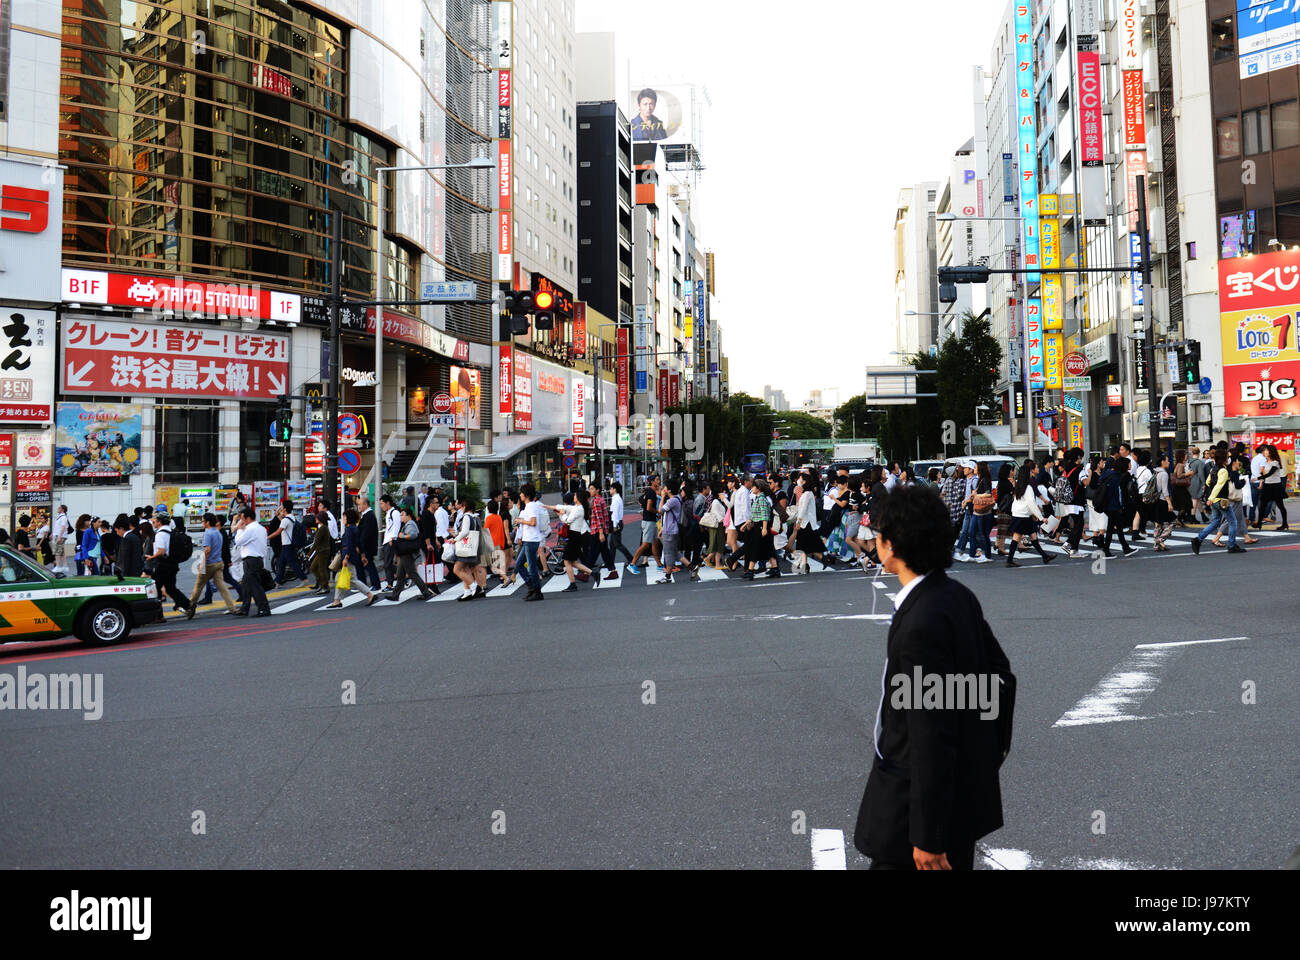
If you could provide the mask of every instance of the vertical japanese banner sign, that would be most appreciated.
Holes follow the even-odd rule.
[[[1043,390],[1045,383],[1043,335],[1041,312],[1041,298],[1028,298],[1026,302],[1026,335],[1028,339],[1030,363],[1029,374],[1030,390]]]
[[[1142,257],[1141,236],[1133,232],[1130,236],[1130,259],[1133,269],[1131,274],[1132,302],[1133,306],[1144,306],[1143,272],[1141,267]]]
[[[629,331],[626,325],[618,325],[616,333],[617,404],[618,418],[618,428],[624,428],[628,427],[629,409]]]
[[[1024,239],[1023,248],[1024,266],[1030,269],[1040,267],[1037,155],[1034,89],[1032,22],[1029,3],[1018,1],[1015,5],[1016,68],[1019,174],[1019,197]],[[1040,274],[1031,273],[1025,275],[1027,284],[1039,283]]]
[[[514,426],[517,431],[529,431],[533,430],[532,409],[532,355],[517,350],[514,355]]]
[[[492,51],[490,65],[493,69],[498,91],[497,118],[497,199],[494,223],[496,266],[494,277],[497,282],[510,282],[513,274],[513,225],[512,210],[513,164],[512,147],[513,139],[512,122],[513,16],[513,3],[493,2],[490,24]]]
[[[649,392],[648,373],[646,352],[649,348],[648,343],[648,324],[647,319],[648,309],[646,304],[636,304],[635,336],[636,340],[635,368],[636,374],[636,393],[645,393]]]
[[[668,407],[675,408],[680,405],[680,388],[681,374],[677,373],[673,373],[670,377],[669,382],[670,397]]]
[[[1092,49],[1084,49],[1084,38],[1080,36],[1080,47],[1077,56],[1078,91],[1082,165],[1086,167],[1099,166],[1104,162],[1104,145],[1102,125],[1103,108],[1101,92],[1100,66],[1100,53],[1095,49],[1096,39],[1090,37]]]
[[[1058,269],[1061,265],[1059,206],[1058,195],[1042,195],[1040,199],[1040,241],[1041,265],[1046,269]],[[1061,274],[1044,274],[1042,278],[1043,324],[1045,330],[1059,330],[1063,328],[1063,306]]]
[[[1141,14],[1138,0],[1119,0],[1119,65],[1122,72],[1121,85],[1126,161],[1126,174],[1130,233],[1137,230],[1137,176],[1145,176],[1147,169],[1146,160],[1145,101],[1143,84]]]
[[[1048,389],[1055,390],[1063,389],[1064,366],[1063,337],[1060,333],[1047,333],[1044,337],[1044,351],[1045,385]]]
[[[587,328],[586,315],[587,303],[579,301],[574,303],[573,316],[573,351],[576,356],[585,356],[586,352]]]
[[[659,370],[658,385],[658,397],[661,411],[669,406],[669,372],[665,369]]]
[[[498,411],[501,416],[509,416],[513,414],[513,346],[509,343],[501,343],[499,347],[498,378],[499,390],[499,404]]]

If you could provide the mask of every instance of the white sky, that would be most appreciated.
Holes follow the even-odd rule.
[[[732,390],[761,396],[765,383],[784,390],[792,406],[803,402],[811,389],[839,386],[842,400],[863,391],[865,366],[888,362],[893,343],[893,226],[899,188],[926,180],[946,181],[952,155],[974,132],[971,67],[986,62],[1006,0],[932,0],[928,3],[840,0],[801,6],[790,2],[723,0],[577,0],[578,32],[615,31],[621,55],[631,57],[635,82],[689,81],[707,86],[713,104],[705,134],[699,243],[717,255],[719,310]]]

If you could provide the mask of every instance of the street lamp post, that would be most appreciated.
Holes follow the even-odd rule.
[[[384,236],[386,229],[386,208],[384,190],[384,175],[388,173],[423,172],[460,169],[473,170],[487,170],[495,168],[495,161],[486,157],[479,157],[466,163],[410,166],[388,166],[376,168],[377,202],[377,223],[375,247],[374,281],[375,299],[375,402],[374,427],[377,489],[382,490],[381,464],[384,456],[383,415],[383,355],[384,325],[383,290]],[[468,439],[465,447],[468,454]]]

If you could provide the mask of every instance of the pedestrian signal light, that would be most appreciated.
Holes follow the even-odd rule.
[[[1199,384],[1201,380],[1200,364],[1201,348],[1199,341],[1189,341],[1186,348],[1184,380],[1186,384],[1191,385]]]

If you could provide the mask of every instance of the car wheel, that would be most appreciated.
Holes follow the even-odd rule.
[[[118,604],[110,602],[101,602],[89,605],[79,614],[76,634],[84,643],[94,646],[105,646],[124,642],[130,636],[131,624],[129,616],[125,608]]]

